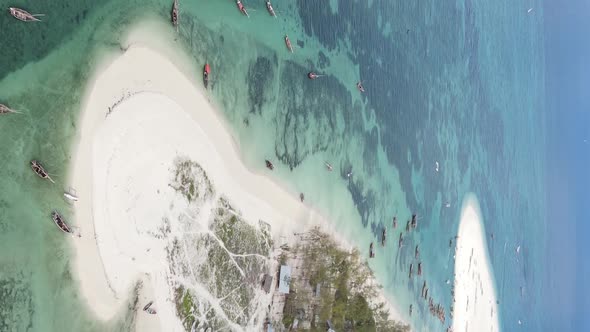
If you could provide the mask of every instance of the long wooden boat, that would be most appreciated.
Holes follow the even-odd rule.
[[[274,8],[273,8],[270,0],[267,0],[266,2],[266,6],[268,11],[271,16],[276,17],[276,12],[275,14]]]
[[[14,7],[10,7],[9,10],[10,14],[17,19],[21,21],[25,22],[42,21],[36,16],[44,16],[44,14],[31,14],[28,12],[22,9]]]
[[[46,171],[39,161],[35,160],[31,160],[30,164],[32,169],[40,178],[49,180],[50,181],[53,183],[55,183],[53,180]]]
[[[206,89],[208,88],[209,79],[210,71],[211,71],[210,66],[207,62],[204,67],[203,74],[203,82]]]
[[[21,112],[19,111],[14,110],[3,104],[0,104],[0,115],[5,114],[9,114],[14,113],[21,114]]]
[[[178,23],[179,15],[178,10],[179,12],[178,5],[178,0],[174,0],[173,6],[172,9],[171,18],[173,26],[176,28],[177,32],[179,31]]]
[[[236,2],[237,6],[241,13],[248,17],[249,17],[249,15],[245,7],[241,1],[242,0],[237,0]]]
[[[52,219],[58,228],[64,232],[64,233],[73,234],[72,230],[67,224],[63,218],[58,212],[54,211],[53,211],[51,215]]]
[[[293,49],[291,42],[288,36],[286,34],[285,37],[285,43],[289,51],[292,53],[294,52]]]

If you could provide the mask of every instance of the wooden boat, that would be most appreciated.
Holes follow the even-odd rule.
[[[319,77],[320,77],[319,75],[313,72],[309,72],[307,76],[308,76],[309,79],[314,80],[318,78]]]
[[[266,2],[266,6],[268,11],[271,16],[276,17],[276,14],[273,8],[270,0],[267,0]]]
[[[386,240],[386,229],[384,226],[382,233],[382,240],[381,242],[382,246],[385,246]]]
[[[203,80],[205,88],[209,87],[208,86],[210,71],[210,67],[208,63],[206,63],[204,67],[203,76]]]
[[[171,20],[174,27],[175,27],[178,33],[179,30],[178,22],[179,16],[179,9],[178,0],[174,0],[174,1],[171,14]]]
[[[395,215],[393,218],[393,225],[392,225],[394,229],[397,227],[397,218]]]
[[[13,7],[10,7],[9,10],[10,14],[17,19],[21,21],[25,22],[42,21],[36,16],[44,16],[44,14],[31,14],[28,12],[22,9]]]
[[[409,220],[408,219],[406,226],[406,232],[409,232],[410,230],[410,225],[411,221]]]
[[[14,113],[21,114],[21,112],[19,111],[14,110],[3,104],[0,104],[0,115],[5,114],[9,114]]]
[[[421,292],[421,296],[424,297],[425,297],[425,292],[427,288],[426,287],[426,280],[425,282],[424,280],[423,285]]]
[[[294,52],[293,49],[292,45],[290,41],[290,40],[286,34],[285,36],[285,43],[289,51],[292,53]]]
[[[304,200],[304,194],[302,193],[301,192],[299,196],[301,201],[302,203]]]
[[[415,214],[412,215],[411,223],[411,227],[415,229],[417,226],[417,215]]]
[[[69,234],[73,234],[73,232],[69,226],[68,226],[60,214],[55,211],[53,211],[51,215],[52,219],[58,228],[64,232]]]
[[[270,170],[273,170],[274,169],[274,165],[268,160],[265,160],[266,167]]]
[[[333,167],[330,163],[326,162],[325,161],[325,165],[328,170],[329,171],[333,171]]]
[[[411,280],[413,273],[413,263],[410,264],[409,273],[409,277]]]
[[[374,258],[375,256],[374,248],[374,244],[375,243],[371,242],[370,247],[370,258]]]
[[[400,235],[398,243],[398,248],[401,248],[403,245],[403,233],[400,233]]]
[[[32,169],[37,175],[43,179],[46,179],[52,182],[53,183],[55,183],[40,163],[36,160],[33,160],[29,163],[31,163],[31,167]]]
[[[419,245],[416,245],[415,250],[415,259],[418,259],[419,257]]]
[[[418,268],[417,275],[420,276],[422,275],[422,264],[420,261],[418,264]]]
[[[249,14],[248,14],[246,9],[242,2],[240,1],[242,0],[237,0],[237,3],[236,1],[239,10],[240,10],[241,13],[248,17],[249,17]]]
[[[153,301],[148,302],[143,308],[143,312],[144,311],[150,314],[155,314],[157,313],[155,309],[151,308]]]
[[[364,93],[365,91],[363,86],[362,85],[361,81],[360,81],[358,82],[357,83],[357,88],[359,91]]]

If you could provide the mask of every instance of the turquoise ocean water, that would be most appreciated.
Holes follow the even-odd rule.
[[[545,160],[543,12],[539,2],[468,1],[272,1],[279,18],[270,18],[262,1],[245,1],[251,18],[240,15],[233,0],[181,2],[181,26],[177,46],[194,57],[195,69],[207,61],[214,71],[210,91],[239,143],[244,161],[253,169],[263,171],[263,158],[275,160],[276,171],[271,175],[293,191],[306,193],[306,201],[324,211],[364,252],[386,226],[390,240],[371,263],[387,294],[396,300],[404,314],[411,303],[415,307],[412,321],[418,330],[443,330],[443,325],[427,314],[427,303],[418,300],[423,279],[408,281],[407,272],[416,243],[420,245],[425,277],[434,300],[449,309],[452,294],[445,280],[452,277],[453,263],[449,239],[456,234],[462,199],[466,192],[476,193],[482,210],[500,303],[501,323],[504,331],[542,331],[542,255],[545,251]],[[171,1],[0,1],[1,7],[15,6],[46,14],[43,23],[21,24],[4,12],[0,17],[0,101],[26,114],[0,117],[0,278],[0,331],[126,331],[134,323],[127,311],[108,323],[95,322],[83,306],[69,267],[73,249],[48,219],[52,208],[69,211],[61,197],[82,93],[95,62],[103,54],[120,52],[120,39],[125,30],[139,21],[168,21]],[[27,164],[33,158],[41,159],[57,181],[53,186],[34,177]],[[398,251],[396,240],[412,212],[419,214],[419,229],[404,238],[405,247]],[[282,39],[288,33],[296,51],[289,54]],[[312,82],[305,75],[312,70],[327,75]],[[359,94],[354,83],[362,80],[367,93]],[[334,165],[334,173],[325,173],[325,160]],[[391,228],[394,215],[399,219],[398,229]]]

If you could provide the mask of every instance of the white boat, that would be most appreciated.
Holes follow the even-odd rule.
[[[79,198],[73,194],[72,194],[68,192],[64,192],[64,197],[69,200],[74,202],[79,200]]]

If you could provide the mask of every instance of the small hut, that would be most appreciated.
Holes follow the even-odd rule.
[[[271,288],[273,278],[269,274],[265,274],[262,281],[262,288],[266,291],[264,292],[269,293]]]

